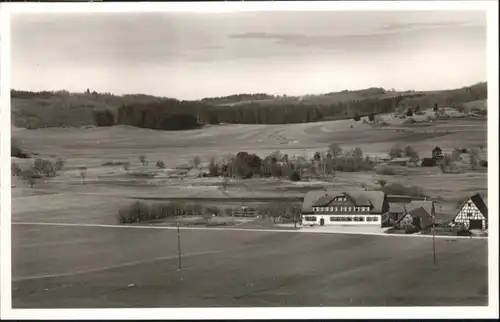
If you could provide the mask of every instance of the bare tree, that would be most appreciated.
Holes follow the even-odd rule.
[[[37,171],[33,169],[28,169],[30,170],[26,170],[22,171],[20,175],[23,180],[28,184],[29,184],[31,188],[33,188],[36,182],[37,175]]]
[[[343,151],[341,147],[338,144],[334,143],[335,144],[331,144],[329,148],[329,151],[334,159],[340,157]]]
[[[56,171],[60,171],[63,167],[65,163],[65,161],[61,158],[57,158],[56,163],[55,161],[55,166],[54,166]]]
[[[82,183],[85,184],[85,179],[87,175],[87,167],[80,167],[79,170],[79,175],[82,179]]]
[[[387,184],[387,181],[383,179],[379,179],[381,180],[377,180],[377,184],[378,184],[382,187],[380,188],[384,188]]]
[[[13,176],[20,176],[22,172],[22,170],[18,163],[12,162],[11,167],[11,172]]]
[[[224,191],[226,192],[227,191],[228,181],[229,183],[229,178],[228,176],[224,176],[223,178],[222,185]]]
[[[451,158],[453,161],[457,161],[461,160],[461,153],[460,149],[456,148],[452,150]]]

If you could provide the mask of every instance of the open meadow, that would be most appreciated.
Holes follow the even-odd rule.
[[[13,257],[13,308],[193,307],[338,306],[428,306],[487,305],[487,240],[436,240],[437,264],[433,264],[431,238],[403,238],[372,236],[293,233],[295,232],[181,230],[183,273],[178,272],[177,239],[175,230],[98,227],[74,227],[27,225],[13,225],[12,237]]]
[[[177,270],[177,236],[175,231],[166,229],[113,227],[90,227],[82,225],[118,225],[117,212],[119,208],[136,200],[147,202],[174,200],[219,205],[259,204],[287,200],[300,203],[306,190],[323,187],[376,189],[378,180],[421,187],[427,195],[442,198],[437,210],[441,218],[452,219],[458,201],[476,191],[487,197],[487,172],[473,171],[453,174],[443,173],[437,168],[410,168],[401,175],[379,175],[375,171],[357,172],[339,172],[329,181],[298,181],[258,178],[230,181],[224,192],[219,178],[178,177],[169,175],[177,166],[186,165],[197,155],[206,163],[212,157],[219,158],[242,151],[264,156],[276,150],[293,155],[311,157],[315,151],[325,151],[330,143],[337,143],[345,149],[360,147],[367,156],[385,156],[395,143],[409,144],[422,156],[429,156],[436,145],[448,152],[457,147],[476,147],[486,143],[486,120],[457,119],[435,122],[422,129],[400,124],[378,127],[350,120],[286,125],[222,125],[187,131],[159,131],[122,126],[95,128],[51,128],[31,130],[13,128],[12,136],[23,149],[47,158],[61,157],[65,160],[64,168],[53,178],[38,179],[33,188],[13,176],[12,200],[13,308],[149,307],[268,306],[294,306],[487,305],[487,239],[440,239],[437,243],[437,265],[433,265],[431,240],[427,238],[408,238],[264,231],[182,230],[183,280]],[[153,177],[133,176],[134,171],[156,171]],[[131,162],[129,171],[107,162]],[[13,158],[22,168],[34,160]],[[165,169],[155,169],[156,160],[165,161]],[[85,181],[79,175],[79,167],[87,167]],[[146,156],[149,163],[143,166],[138,158],[139,154]],[[50,226],[68,222],[77,226]]]
[[[330,144],[337,143],[345,150],[359,147],[365,155],[373,157],[386,156],[394,144],[409,145],[422,157],[430,157],[432,149],[438,145],[447,154],[455,148],[472,148],[486,145],[486,120],[468,119],[453,119],[429,124],[424,129],[396,123],[386,127],[376,127],[351,120],[283,125],[232,125],[210,126],[199,130],[181,131],[160,131],[121,126],[97,128],[52,128],[32,130],[13,129],[12,136],[24,150],[37,153],[40,157],[53,158],[59,157],[65,160],[65,165],[56,177],[41,179],[32,188],[13,177],[13,220],[23,220],[34,212],[45,215],[35,215],[37,220],[44,220],[61,212],[59,219],[90,218],[107,223],[116,223],[117,204],[127,203],[131,200],[197,200],[214,203],[269,202],[282,199],[300,202],[305,192],[313,188],[334,187],[340,189],[378,188],[377,180],[383,179],[388,182],[420,187],[426,195],[441,200],[437,211],[452,216],[458,203],[475,191],[487,198],[487,172],[470,170],[459,173],[442,173],[439,167],[404,168],[405,172],[393,175],[382,175],[374,171],[350,172],[337,172],[333,179],[297,182],[265,178],[255,178],[244,180],[230,180],[225,192],[220,178],[198,178],[194,175],[172,175],[178,166],[188,165],[196,156],[205,164],[212,158],[221,159],[228,155],[244,151],[264,157],[277,150],[290,156],[306,156],[308,160],[316,151],[325,152]],[[22,167],[31,165],[33,159],[12,159]],[[79,175],[79,167],[86,167],[85,185]],[[159,160],[165,161],[165,169],[157,169],[154,164]],[[119,163],[130,162],[130,169],[126,172]],[[143,154],[149,162],[143,166],[138,158]],[[150,172],[156,175],[144,177],[138,174]],[[481,159],[487,159],[485,151]],[[107,165],[114,162],[119,165]]]

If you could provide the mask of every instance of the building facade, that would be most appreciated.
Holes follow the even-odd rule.
[[[317,225],[321,226],[328,225],[368,225],[381,227],[383,213],[388,207],[383,192],[377,191],[355,191],[349,192],[327,191],[311,191],[305,195],[302,211],[302,219],[304,225]]]
[[[480,194],[475,194],[468,199],[460,208],[455,218],[453,219],[452,224],[461,224],[468,229],[478,229],[483,230],[487,229],[488,225],[488,210],[486,205],[483,199]]]

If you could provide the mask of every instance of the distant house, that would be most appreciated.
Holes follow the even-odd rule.
[[[472,196],[460,207],[456,216],[451,223],[458,224],[463,224],[466,228],[471,229],[479,229],[483,230],[487,229],[488,221],[488,210],[486,204],[480,194],[476,194]]]
[[[405,212],[398,220],[396,224],[398,228],[404,228],[405,225],[411,224],[416,227],[420,229],[424,229],[432,226],[434,222],[435,216],[435,210],[434,201],[412,201],[405,206]]]
[[[405,157],[403,158],[395,158],[387,162],[388,165],[394,165],[405,166],[409,164],[411,160],[409,157]]]
[[[310,191],[305,195],[301,212],[304,225],[368,225],[381,227],[382,215],[388,211],[388,205],[385,199],[384,193],[380,191],[365,191],[361,190],[351,191],[342,191],[320,190],[318,191]]]
[[[400,219],[402,215],[406,213],[405,205],[406,204],[402,203],[389,202],[389,218],[396,221]]]
[[[391,220],[398,221],[407,211],[405,206],[416,200],[423,200],[426,198],[421,197],[402,195],[391,195],[389,194],[385,196],[389,206],[389,217]]]
[[[432,158],[423,158],[421,162],[421,166],[424,167],[433,167],[437,165],[436,160]]]

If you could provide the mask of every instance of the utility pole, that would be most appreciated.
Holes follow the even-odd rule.
[[[180,232],[179,223],[177,219],[177,230],[178,248],[178,270],[180,273],[180,277],[182,282],[182,264],[181,249]]]
[[[435,240],[435,216],[434,201],[432,201],[432,209],[431,207],[432,215],[432,222],[433,246],[433,262],[435,266],[436,264],[436,257]],[[427,199],[426,197],[425,200]]]

